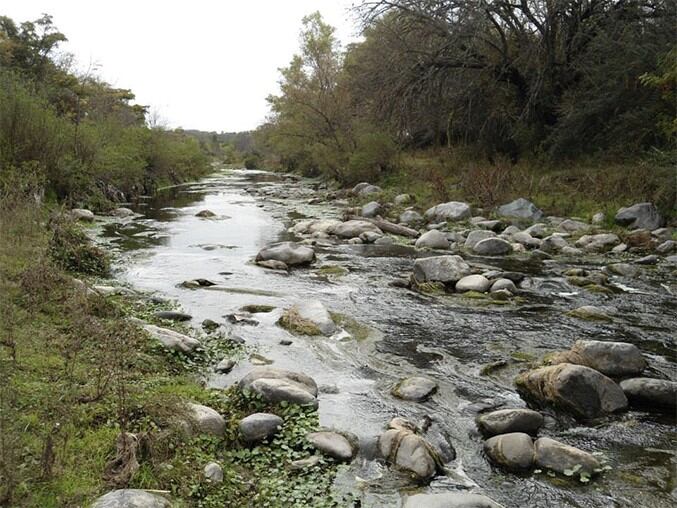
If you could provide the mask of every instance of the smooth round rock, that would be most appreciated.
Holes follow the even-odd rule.
[[[484,293],[488,291],[492,285],[490,281],[485,277],[481,275],[471,275],[464,277],[457,282],[455,286],[455,291],[460,292],[474,291]]]
[[[210,462],[203,468],[203,473],[206,479],[212,483],[222,483],[224,476],[222,467],[218,463],[214,462]]]
[[[340,433],[331,431],[320,431],[307,434],[308,441],[319,451],[337,460],[344,461],[351,461],[357,452],[357,447],[344,435]],[[353,438],[353,442],[357,443],[357,438]]]
[[[269,438],[275,435],[283,424],[283,419],[276,415],[268,413],[255,413],[242,419],[239,424],[239,431],[244,440],[249,443],[255,443]]]
[[[514,408],[516,409],[503,409],[484,414],[479,415],[476,420],[477,425],[481,433],[486,436],[491,436],[517,432],[535,435],[543,424],[544,419],[541,413],[530,409]]]
[[[428,378],[422,377],[410,377],[399,382],[392,390],[392,394],[397,397],[404,400],[419,402],[426,400],[428,398],[437,390],[438,386],[436,382]]]
[[[480,241],[473,247],[474,252],[480,255],[490,256],[503,255],[511,253],[513,249],[512,245],[506,240],[499,238],[487,238]]]
[[[430,230],[425,233],[418,238],[415,243],[415,248],[445,249],[448,249],[450,246],[449,242],[445,234],[438,230]]]
[[[484,451],[491,460],[497,464],[508,469],[515,470],[525,470],[532,467],[534,460],[534,447],[532,439],[528,434],[516,432],[512,433],[498,435],[486,440],[483,447]]]
[[[543,437],[536,440],[534,444],[536,465],[542,468],[564,474],[567,470],[573,470],[579,465],[578,474],[582,473],[592,476],[601,466],[599,462],[594,456],[589,453],[547,437]]]
[[[407,497],[402,508],[502,508],[504,507],[487,497],[479,494],[455,492],[447,492],[449,493],[431,494],[418,494]]]
[[[109,492],[95,500],[90,508],[171,508],[171,504],[169,500],[157,494],[138,489],[120,489]]]
[[[512,280],[505,278],[500,278],[495,280],[491,286],[490,291],[491,293],[499,291],[504,290],[510,291],[510,293],[517,293],[517,288]]]
[[[674,412],[677,406],[677,382],[650,378],[633,378],[624,380],[619,384],[633,406],[638,406],[650,410]]]

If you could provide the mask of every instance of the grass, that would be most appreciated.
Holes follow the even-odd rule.
[[[317,325],[311,321],[301,317],[296,309],[292,307],[292,308],[285,310],[281,317],[278,320],[277,324],[288,331],[297,335],[317,336],[323,334]]]

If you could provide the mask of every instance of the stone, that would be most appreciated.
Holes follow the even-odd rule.
[[[499,238],[487,238],[480,241],[473,248],[474,252],[480,255],[490,256],[503,255],[511,253],[513,249],[510,243],[503,239]]]
[[[428,378],[418,376],[404,379],[397,384],[392,390],[392,394],[396,397],[405,400],[419,402],[425,401],[437,390],[438,386],[436,382]]]
[[[637,267],[627,263],[614,263],[606,266],[606,270],[610,273],[617,275],[628,277],[635,277],[639,271]]]
[[[630,247],[634,247],[644,249],[649,248],[652,244],[654,240],[653,235],[652,237],[651,232],[645,229],[637,229],[625,235],[624,242]]]
[[[236,364],[234,360],[228,358],[224,358],[214,367],[214,371],[218,373],[225,374],[229,373],[233,369]]]
[[[303,320],[310,323],[316,327],[322,335],[329,336],[333,335],[338,329],[325,306],[319,300],[308,300],[297,303],[289,311],[294,313]]]
[[[498,220],[484,220],[475,223],[476,226],[482,229],[489,230],[494,232],[498,232],[502,231],[505,227],[505,225],[502,221]]]
[[[564,248],[568,246],[567,240],[562,236],[557,234],[553,234],[543,239],[543,240],[539,248],[545,252],[551,253],[560,251]]]
[[[414,279],[419,283],[432,281],[446,283],[455,283],[462,278],[470,273],[470,267],[459,255],[448,255],[446,256],[440,256],[415,259],[413,270]]]
[[[282,418],[276,415],[268,413],[254,413],[242,419],[239,424],[239,432],[246,443],[256,443],[268,439],[278,433],[284,422]]]
[[[656,252],[663,255],[669,254],[677,250],[677,242],[672,240],[667,240],[662,243],[656,247]]]
[[[297,471],[311,468],[317,465],[321,462],[322,458],[318,455],[314,455],[307,458],[294,461],[290,462],[290,469]]]
[[[612,319],[605,310],[595,306],[590,305],[586,305],[575,309],[568,312],[567,315],[581,319],[585,320],[594,321],[612,321]]]
[[[532,435],[536,434],[544,422],[544,418],[539,412],[529,409],[514,408],[516,409],[503,409],[479,415],[476,420],[477,425],[480,431],[484,436],[489,437],[501,434],[516,433],[524,433]]]
[[[601,468],[601,464],[592,454],[547,437],[543,437],[536,440],[534,444],[535,456],[535,464],[539,467],[562,474],[581,475],[594,476]]]
[[[548,360],[549,364],[568,363],[587,366],[607,376],[616,377],[624,377],[641,373],[646,367],[646,361],[638,348],[633,344],[621,342],[613,342],[590,340],[578,340],[570,350],[550,356]]]
[[[225,419],[215,410],[207,406],[194,403],[188,403],[187,408],[190,420],[189,425],[189,430],[195,432],[202,434],[209,434],[220,437],[225,433],[226,423]]]
[[[619,254],[624,252],[627,251],[628,247],[625,243],[622,243],[612,248],[611,251],[612,253]]]
[[[488,292],[491,286],[491,281],[482,275],[469,275],[464,277],[457,282],[454,289],[458,292],[474,291],[482,293]]]
[[[425,217],[430,221],[440,222],[449,221],[459,221],[471,218],[471,209],[468,203],[451,201],[451,202],[442,203],[428,209],[425,213]]]
[[[357,439],[354,435],[348,437],[342,433],[331,431],[320,431],[307,434],[307,439],[314,448],[326,455],[340,461],[351,461],[357,453]]]
[[[508,236],[508,237],[520,231],[520,228],[514,225],[511,225],[504,229],[503,233],[502,231],[502,236]]]
[[[495,233],[491,231],[483,230],[476,230],[469,232],[464,243],[464,247],[468,249],[473,249],[477,243],[483,240],[488,238],[492,238],[496,237]]]
[[[662,226],[663,220],[655,206],[650,202],[635,204],[629,207],[619,209],[614,219],[617,224],[633,229],[643,228],[644,229],[653,230]]]
[[[167,349],[187,354],[193,354],[201,345],[200,341],[184,334],[168,329],[149,324],[144,324],[142,327],[147,333],[164,345]]]
[[[577,247],[582,248],[587,251],[596,252],[605,252],[611,249],[620,243],[620,239],[616,234],[610,233],[600,233],[602,234],[588,235],[583,235],[574,243]]]
[[[511,470],[526,470],[532,467],[534,460],[534,447],[532,439],[528,434],[519,432],[513,432],[494,436],[485,441],[483,447],[485,453],[494,463]]]
[[[297,235],[309,234],[310,235],[318,234],[322,233],[327,234],[335,227],[343,222],[335,219],[311,219],[298,222],[289,231]]]
[[[375,245],[393,245],[395,242],[393,238],[389,236],[382,236],[377,239],[374,242]]]
[[[543,239],[547,234],[547,226],[542,223],[536,223],[525,229],[524,232],[528,234],[534,238]]]
[[[673,415],[677,405],[677,382],[651,378],[632,378],[621,381],[620,386],[629,400],[631,405],[653,410],[666,410]]]
[[[512,240],[526,247],[531,248],[541,248],[542,240],[533,237],[528,233],[524,231],[520,231],[512,235]]]
[[[517,288],[512,280],[505,278],[499,278],[492,283],[490,290],[490,292],[494,293],[498,291],[506,290],[513,294],[517,293]]]
[[[375,232],[369,231],[366,232],[362,233],[358,239],[362,240],[365,244],[374,243],[384,235]]]
[[[565,363],[558,365],[543,367],[520,374],[516,380],[517,389],[522,394],[542,404],[547,403],[569,412],[579,419],[590,419],[627,409],[627,399],[620,387],[612,380],[595,370],[585,366]]]
[[[380,436],[378,441],[379,449],[383,457],[390,463],[413,474],[420,480],[427,480],[431,478],[436,474],[437,468],[437,464],[435,454],[430,444],[422,437],[407,429],[389,429]]]
[[[562,255],[569,256],[578,256],[583,254],[583,250],[573,247],[567,245],[567,246],[563,247],[560,252]]]
[[[330,231],[330,233],[343,238],[355,238],[366,232],[374,232],[382,235],[383,233],[376,225],[369,221],[357,220],[351,220],[342,223],[334,227]]]
[[[311,247],[305,246],[292,242],[283,242],[263,249],[256,255],[256,262],[259,264],[265,261],[274,261],[281,262],[288,266],[306,265],[312,263],[315,259],[315,252]]]
[[[566,219],[560,223],[556,228],[561,231],[570,233],[577,232],[589,229],[589,225],[581,221],[570,219]]]
[[[124,218],[129,217],[134,215],[134,213],[131,209],[123,207],[119,207],[114,209],[109,212],[110,215],[115,217]]]
[[[171,508],[171,504],[169,500],[157,494],[138,489],[120,489],[111,491],[95,500],[90,508]]]
[[[361,196],[365,196],[370,194],[374,194],[382,192],[381,188],[375,185],[369,184],[367,183],[366,185],[360,184],[356,185],[353,192]],[[355,191],[356,190],[359,186],[359,190]]]
[[[419,224],[423,222],[424,218],[419,213],[414,210],[406,210],[400,214],[399,219],[399,223],[407,225]]]
[[[224,478],[223,471],[222,467],[218,463],[214,462],[210,462],[204,467],[203,472],[205,479],[212,483],[222,483]]]
[[[606,220],[606,215],[602,212],[598,212],[593,215],[591,220],[592,224],[596,225],[600,225],[604,223]]]
[[[317,385],[313,379],[303,374],[271,367],[255,367],[237,384],[241,390],[249,390],[259,394],[266,400],[275,403],[285,401],[296,404],[317,406]]]
[[[381,204],[375,201],[372,201],[362,206],[361,211],[361,216],[366,217],[372,218],[377,216],[381,212],[382,208]]]
[[[69,214],[72,219],[78,221],[90,222],[94,221],[94,215],[92,211],[85,209],[76,209],[78,208],[70,210]]]
[[[437,230],[432,230],[426,232],[417,239],[415,244],[416,248],[444,249],[448,249],[450,246],[445,234]]]
[[[399,205],[405,205],[411,202],[412,201],[412,197],[408,194],[398,194],[394,199],[394,204]]]
[[[258,266],[272,270],[281,271],[288,271],[289,268],[287,264],[281,261],[270,259],[271,260],[257,261],[256,263]]]
[[[671,227],[665,228],[667,227],[660,227],[662,228],[655,229],[651,231],[652,236],[656,238],[657,240],[662,241],[666,241],[671,239],[673,232]]]
[[[471,493],[449,492],[437,494],[418,494],[407,497],[402,508],[503,508],[502,506],[486,496]]]
[[[635,264],[642,265],[652,265],[657,264],[660,260],[659,256],[653,255],[648,255],[634,261]]]
[[[205,218],[211,218],[216,216],[217,215],[213,212],[209,210],[202,210],[195,214],[196,217]]]
[[[192,316],[186,313],[181,312],[177,311],[159,311],[154,314],[156,318],[174,321],[178,321],[182,322],[191,320]]]
[[[539,209],[531,202],[524,198],[518,198],[510,203],[500,206],[497,211],[499,216],[503,217],[528,220],[534,222],[540,220],[543,216],[543,212]]]

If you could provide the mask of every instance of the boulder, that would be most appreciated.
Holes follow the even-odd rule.
[[[543,424],[545,419],[539,412],[529,409],[514,408],[516,409],[503,409],[484,414],[479,415],[476,420],[477,425],[481,433],[485,436],[489,437],[501,434],[514,433],[523,433],[535,435]]]
[[[557,234],[553,234],[543,239],[539,248],[543,251],[549,253],[558,252],[562,250],[563,248],[568,247],[568,243],[566,239],[562,236]]]
[[[422,437],[407,429],[389,429],[380,436],[378,441],[379,449],[383,457],[390,463],[398,467],[411,473],[421,480],[427,480],[433,477],[437,470],[437,460],[435,452],[429,443]]]
[[[112,216],[122,218],[133,216],[134,214],[133,210],[123,207],[119,207],[110,211],[109,214]]]
[[[216,216],[217,215],[213,212],[209,210],[202,210],[195,214],[196,217],[205,218],[212,218]]]
[[[342,433],[331,431],[319,431],[310,433],[306,437],[312,446],[322,453],[340,461],[349,461],[353,459],[357,453],[358,449],[357,444],[357,438],[354,436],[347,436]]]
[[[634,263],[640,265],[652,265],[657,264],[660,260],[660,258],[656,255],[651,254],[653,255],[648,255],[641,258],[635,260]]]
[[[619,209],[615,217],[615,222],[620,225],[633,229],[641,228],[651,230],[657,229],[662,226],[663,220],[655,206],[650,202],[635,204],[629,207]]]
[[[422,377],[412,377],[401,380],[392,390],[394,396],[404,400],[420,402],[427,399],[437,390],[438,386],[436,382],[428,378]]]
[[[513,249],[509,242],[500,238],[487,238],[480,241],[473,248],[474,252],[480,255],[490,256],[503,255],[511,253]]]
[[[302,324],[309,324],[316,328],[322,335],[329,336],[333,335],[337,331],[337,327],[326,308],[319,300],[307,300],[296,304],[287,311],[287,315],[294,315],[294,318],[299,317],[304,323]],[[315,336],[315,333],[310,334]],[[292,332],[294,322],[292,325]]]
[[[164,345],[167,349],[187,354],[193,354],[201,345],[200,341],[191,337],[169,329],[149,324],[144,324],[142,328],[150,335]]]
[[[511,470],[526,470],[532,467],[534,460],[534,447],[532,439],[528,434],[519,432],[513,432],[494,436],[484,442],[483,448],[485,453],[494,463]]]
[[[606,219],[606,215],[602,212],[598,212],[593,215],[591,220],[592,224],[596,225],[600,225],[604,223]]]
[[[614,264],[607,265],[606,269],[609,273],[622,276],[629,277],[635,277],[639,270],[636,266],[628,263],[612,263]]]
[[[312,219],[298,222],[289,230],[296,235],[310,234],[308,235],[319,234],[327,234],[335,227],[342,223],[342,221],[334,219]]]
[[[542,240],[533,237],[525,231],[521,231],[512,235],[512,241],[516,242],[529,248],[541,248]]]
[[[488,292],[491,286],[491,282],[487,278],[482,275],[468,275],[459,280],[456,284],[454,289],[458,292],[474,291],[482,293]]]
[[[590,305],[586,305],[572,310],[567,313],[569,316],[574,317],[580,319],[591,321],[612,321],[612,319],[607,313],[604,309],[594,306]]]
[[[653,243],[654,239],[650,231],[643,229],[637,229],[625,235],[624,242],[630,247],[644,248],[645,249],[650,247]]]
[[[313,262],[315,258],[315,252],[311,247],[305,246],[292,242],[283,242],[272,246],[265,248],[258,253],[256,257],[256,262],[259,263],[265,261],[274,261],[281,262],[288,266],[304,265]]]
[[[612,380],[595,370],[585,366],[565,363],[553,366],[544,367],[520,374],[515,381],[519,392],[539,403],[548,403],[571,413],[577,418],[590,419],[627,409],[627,399],[620,387]]]
[[[536,223],[525,229],[524,232],[528,234],[532,237],[542,239],[547,235],[547,226],[542,223]]]
[[[399,222],[403,224],[409,225],[422,223],[425,219],[419,213],[414,210],[406,210],[400,214],[399,218]]]
[[[476,222],[475,221],[475,225],[480,228],[485,230],[489,230],[494,232],[498,232],[502,231],[505,227],[504,222],[499,220],[484,220]]]
[[[364,244],[374,243],[379,239],[383,237],[384,236],[380,234],[375,232],[369,231],[362,233],[359,238]]]
[[[193,403],[187,403],[187,409],[190,420],[189,425],[189,432],[196,432],[202,434],[209,434],[220,437],[225,433],[226,425],[226,421],[216,410],[204,405]]]
[[[518,198],[510,203],[500,206],[497,211],[498,215],[502,217],[519,219],[523,219],[531,221],[539,221],[543,216],[543,212],[539,209],[531,202],[524,198]]]
[[[262,441],[271,437],[278,433],[284,422],[282,418],[276,415],[268,413],[254,413],[242,419],[239,424],[239,432],[246,443],[254,443]]]
[[[417,259],[414,263],[413,271],[414,279],[419,283],[432,281],[446,283],[455,283],[462,278],[470,273],[470,267],[459,255],[449,255],[447,256],[440,256]]]
[[[656,247],[656,252],[663,255],[669,254],[677,250],[677,242],[672,240],[667,240],[662,243]]]
[[[513,294],[517,293],[517,288],[512,280],[505,278],[499,278],[492,283],[490,290],[493,293],[499,291],[506,290]]]
[[[399,205],[405,205],[411,202],[412,201],[412,197],[408,194],[398,194],[394,199],[394,204]]]
[[[353,192],[360,196],[364,196],[378,193],[383,192],[381,188],[375,185],[362,183],[363,184],[358,184],[354,187]],[[359,190],[354,190],[359,188]]]
[[[589,225],[581,221],[576,220],[572,219],[566,219],[557,226],[557,230],[569,233],[577,232],[589,229]]]
[[[90,222],[94,221],[94,215],[92,211],[85,209],[71,209],[70,212],[70,217],[74,220],[79,221]]]
[[[214,462],[210,462],[204,467],[203,472],[205,479],[212,483],[222,483],[224,476],[222,467],[218,463]]]
[[[605,252],[609,250],[620,243],[620,239],[616,234],[610,233],[600,233],[602,234],[588,235],[583,235],[574,243],[577,247],[582,248],[587,251],[596,252]]]
[[[430,230],[422,235],[417,239],[415,244],[416,248],[444,249],[448,249],[450,246],[445,234],[437,230]]]
[[[495,233],[491,231],[485,230],[475,230],[468,233],[464,245],[465,248],[469,249],[473,249],[477,243],[483,240],[488,238],[492,238],[496,237]]]
[[[186,313],[181,312],[177,311],[158,311],[153,315],[157,318],[166,320],[183,322],[184,321],[190,321],[192,318],[192,316]]]
[[[629,343],[588,340],[578,340],[570,350],[549,357],[549,364],[569,363],[587,366],[596,370],[607,376],[616,377],[623,377],[631,375],[636,375],[642,372],[646,366],[646,361],[638,348],[634,345]]]
[[[366,217],[372,218],[377,216],[381,212],[382,208],[381,204],[375,201],[372,201],[362,206],[361,211],[361,216]]]
[[[460,492],[448,492],[437,494],[418,494],[407,497],[402,508],[504,508],[499,504],[485,496],[477,494]]]
[[[223,358],[214,368],[215,372],[223,374],[226,374],[230,372],[236,364],[234,360],[227,358]]]
[[[655,410],[668,410],[673,416],[677,405],[677,382],[651,378],[632,378],[621,381],[620,386],[632,405]]]
[[[383,233],[376,225],[369,221],[357,220],[350,220],[333,227],[330,231],[330,233],[343,238],[355,238],[366,232],[374,232],[382,235]]]
[[[446,203],[439,204],[429,209],[425,213],[425,217],[430,221],[438,222],[451,221],[460,221],[471,217],[471,208],[467,203],[450,201]]]
[[[289,268],[287,264],[281,261],[270,259],[271,260],[259,261],[255,262],[258,266],[272,270],[283,271],[287,271]]]
[[[302,405],[317,405],[317,385],[313,379],[303,374],[265,366],[267,367],[256,367],[238,383],[239,389],[252,391],[261,395],[265,400],[275,403],[285,401]]]
[[[95,500],[90,508],[171,508],[171,504],[169,500],[157,494],[138,489],[120,489],[111,491]]]
[[[591,476],[598,472],[601,468],[601,464],[592,454],[547,437],[543,437],[536,440],[534,444],[535,454],[535,463],[538,467],[571,476],[576,475],[582,475]]]

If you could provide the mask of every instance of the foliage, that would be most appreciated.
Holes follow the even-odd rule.
[[[99,276],[107,276],[109,269],[109,260],[106,254],[92,242],[77,224],[62,217],[54,217],[50,223],[51,235],[49,242],[49,255],[63,269],[84,274]]]

